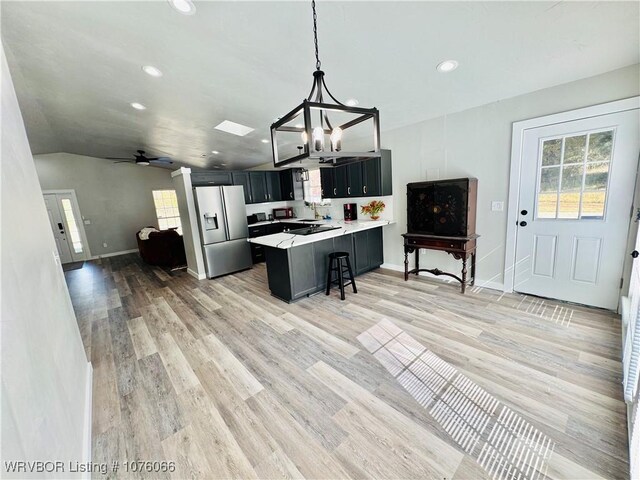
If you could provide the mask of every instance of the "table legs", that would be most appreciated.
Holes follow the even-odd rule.
[[[462,280],[461,285],[461,293],[463,294],[465,293],[466,285],[467,265],[467,258],[466,253],[462,258],[462,269],[461,276]]]
[[[415,251],[415,263],[416,275],[419,275],[419,256],[420,250],[418,247]]]
[[[472,254],[471,261],[471,281],[470,285],[472,286],[475,284],[476,264],[476,255],[475,250]]]
[[[406,248],[405,247],[404,258],[404,280],[407,281],[408,279],[408,252]]]

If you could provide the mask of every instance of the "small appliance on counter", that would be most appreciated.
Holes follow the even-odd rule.
[[[291,207],[285,207],[281,208],[274,208],[273,211],[273,215],[274,219],[278,220],[285,219],[290,219],[294,217],[293,212],[293,208]]]
[[[344,220],[347,221],[353,221],[357,220],[357,213],[358,207],[356,203],[347,203],[343,205],[344,211]]]
[[[247,216],[247,220],[249,225],[261,222],[266,221],[266,214],[264,213],[259,213],[261,212],[250,215]]]

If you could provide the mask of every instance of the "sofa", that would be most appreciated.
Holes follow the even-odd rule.
[[[141,230],[136,233],[136,237],[139,251],[142,258],[145,263],[152,265],[174,268],[186,265],[186,256],[184,246],[183,237],[177,232],[175,228],[171,229],[151,232],[146,240],[142,240],[140,237]]]

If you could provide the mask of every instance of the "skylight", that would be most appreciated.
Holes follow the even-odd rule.
[[[227,120],[225,120],[215,127],[216,129],[239,136],[244,136],[253,131],[255,129]]]

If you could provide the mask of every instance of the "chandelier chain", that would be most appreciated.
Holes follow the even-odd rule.
[[[315,48],[316,66],[316,70],[321,70],[321,63],[319,57],[318,45],[317,28],[317,17],[315,0],[312,0],[313,21],[314,43]]]

